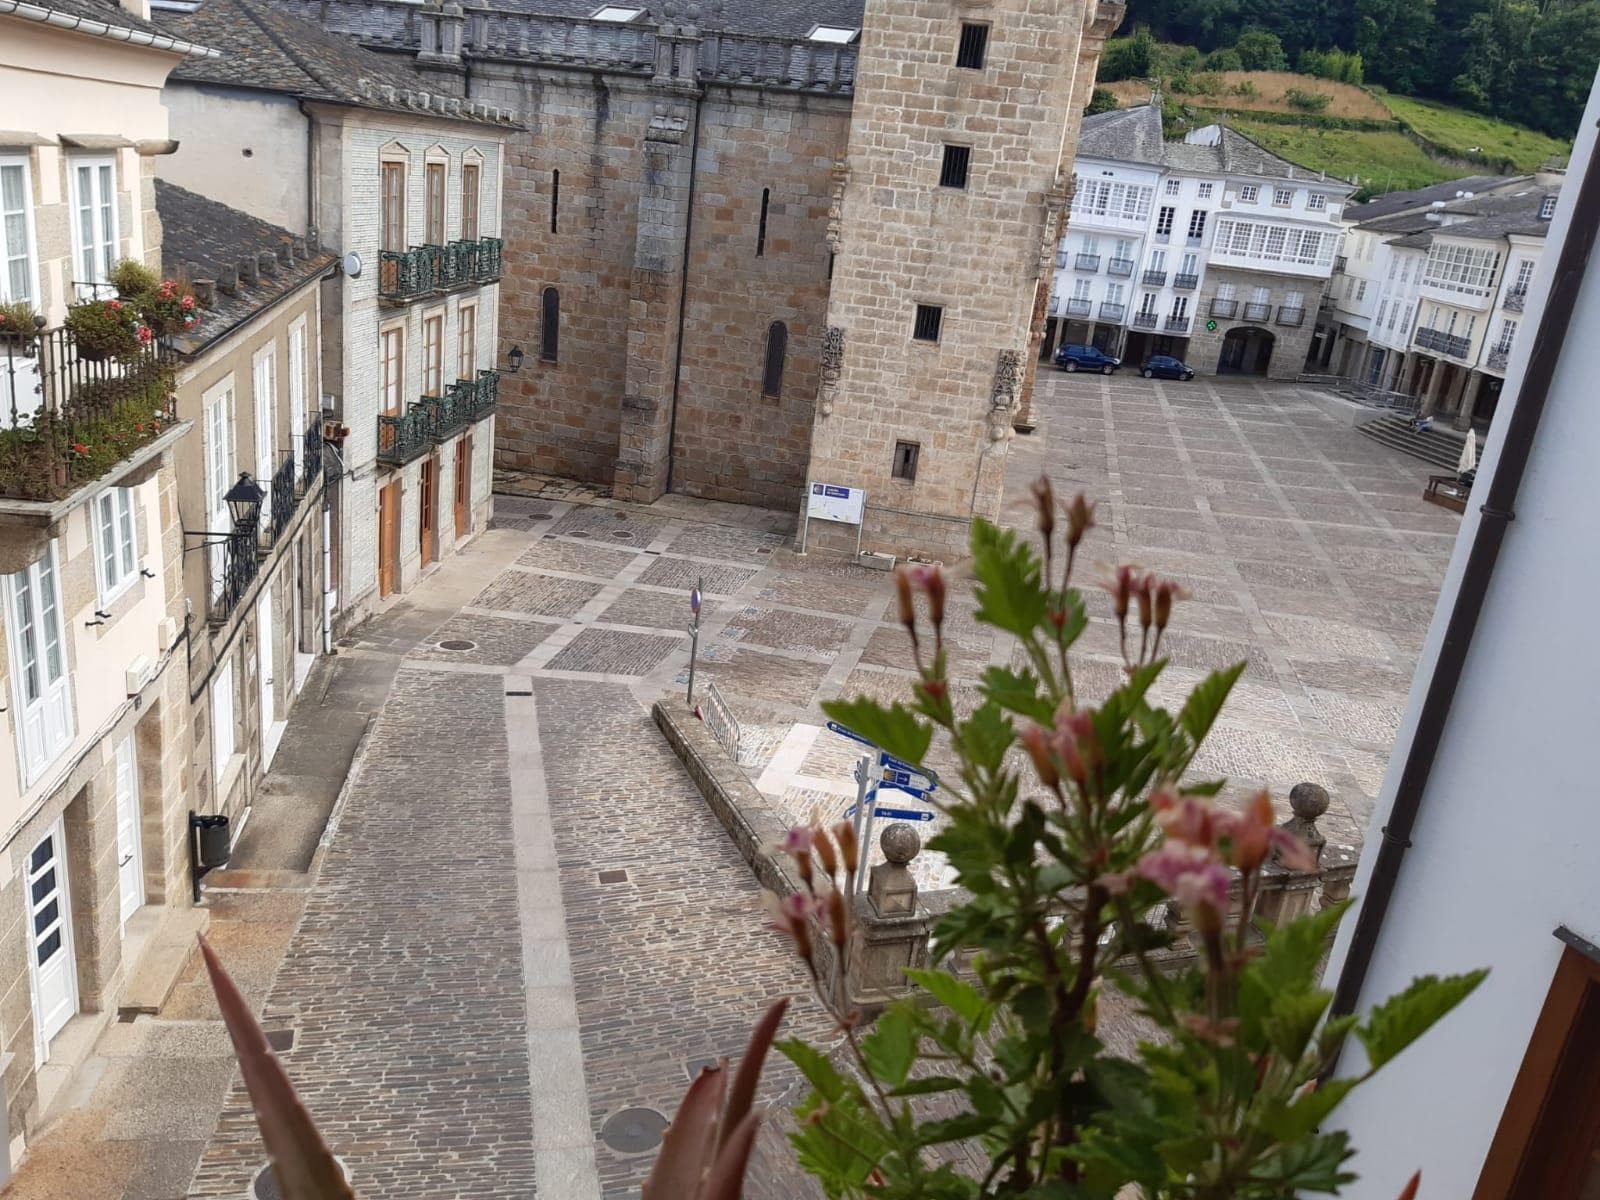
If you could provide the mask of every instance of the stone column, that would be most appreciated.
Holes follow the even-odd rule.
[[[1423,396],[1420,411],[1421,415],[1428,416],[1436,412],[1440,402],[1444,379],[1445,365],[1441,359],[1432,359],[1432,368],[1427,387]]]
[[[847,985],[850,1002],[870,1016],[911,990],[903,972],[928,966],[932,919],[919,904],[917,885],[907,866],[921,849],[920,839],[912,825],[897,821],[885,827],[879,839],[886,861],[871,867],[866,893],[857,895]]]
[[[1032,403],[1034,383],[1040,360],[1056,253],[1067,224],[1067,213],[1075,188],[1076,176],[1068,175],[1046,196],[1045,234],[1040,249],[1039,266],[1028,346],[1029,359],[1021,385],[1020,396],[1012,422],[1014,431],[1025,434],[1031,433],[1036,426]]]
[[[1467,380],[1463,387],[1460,401],[1454,423],[1454,428],[1461,431],[1470,430],[1475,408],[1480,398],[1485,384],[1485,376],[1480,372],[1474,370],[1469,372]]]

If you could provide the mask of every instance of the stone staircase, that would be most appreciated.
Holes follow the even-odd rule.
[[[1414,430],[1411,417],[1390,415],[1379,417],[1356,426],[1359,432],[1372,439],[1446,471],[1453,471],[1459,462],[1465,438],[1476,434],[1460,432],[1437,423],[1427,432],[1419,433]]]

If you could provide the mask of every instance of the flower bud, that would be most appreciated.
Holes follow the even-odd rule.
[[[908,569],[908,574],[914,587],[928,595],[930,620],[936,629],[942,625],[945,611],[946,584],[941,567],[935,564],[919,564]]]
[[[1153,622],[1153,605],[1152,588],[1155,576],[1146,575],[1134,582],[1133,590],[1138,602],[1140,623],[1142,629],[1148,629]]]
[[[1067,518],[1066,540],[1069,547],[1076,547],[1089,529],[1094,527],[1094,516],[1096,505],[1087,502],[1084,494],[1079,492],[1072,501],[1064,505]]]
[[[826,831],[819,827],[813,829],[812,847],[818,858],[827,876],[831,880],[837,871],[838,859],[834,844]]]
[[[837,947],[843,947],[848,940],[849,930],[849,922],[847,910],[842,892],[836,888],[828,893],[827,901],[828,923],[832,941]]]
[[[912,594],[912,589],[909,568],[901,567],[895,571],[895,584],[897,597],[899,620],[908,629],[915,630],[916,618]]]
[[[1038,528],[1046,543],[1050,542],[1054,532],[1056,515],[1055,511],[1056,505],[1052,484],[1047,476],[1043,475],[1031,485],[1031,491],[1036,503]]]
[[[859,861],[857,836],[853,824],[846,819],[836,823],[832,828],[833,835],[838,844],[843,865],[847,876],[853,876],[857,869]]]
[[[1035,724],[1027,727],[1021,736],[1022,743],[1029,755],[1042,783],[1047,787],[1054,789],[1059,786],[1060,778],[1056,764],[1050,753],[1049,736],[1044,729]]]

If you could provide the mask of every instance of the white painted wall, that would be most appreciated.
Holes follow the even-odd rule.
[[[1600,262],[1592,258],[1535,445],[1419,818],[1362,997],[1363,1006],[1401,990],[1414,975],[1492,967],[1491,976],[1471,999],[1345,1103],[1340,1121],[1353,1135],[1361,1181],[1344,1194],[1352,1200],[1393,1200],[1413,1170],[1422,1168],[1425,1200],[1455,1200],[1471,1195],[1561,951],[1551,931],[1560,924],[1600,941],[1600,836],[1592,762],[1600,639],[1589,598],[1600,593],[1600,553],[1596,552],[1593,473],[1600,421],[1592,384],[1600,370]],[[1479,515],[1469,506],[1388,777],[1371,825],[1354,891],[1364,893],[1417,713]],[[1513,351],[1507,389],[1479,471],[1480,487],[1495,471],[1533,338],[1522,337]],[[1530,325],[1539,321],[1578,188],[1563,195],[1526,315]],[[1580,178],[1595,150],[1599,89],[1592,96],[1575,151],[1572,178]],[[1337,978],[1355,921],[1348,919],[1336,945],[1328,977]],[[1359,1067],[1357,1049],[1344,1069]]]
[[[160,161],[161,178],[297,233],[306,231],[308,220],[307,142],[310,124],[291,96],[174,82],[163,93],[172,137],[180,142],[178,152]]]

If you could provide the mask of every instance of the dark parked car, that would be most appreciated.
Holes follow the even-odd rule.
[[[1155,355],[1146,360],[1141,371],[1142,376],[1146,378],[1158,378],[1176,380],[1192,380],[1195,375],[1194,370],[1180,360],[1171,356]]]
[[[1121,360],[1091,345],[1075,344],[1064,344],[1056,352],[1055,361],[1058,366],[1069,372],[1084,370],[1099,371],[1103,374],[1110,375],[1121,365]]]

